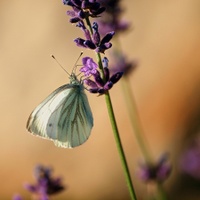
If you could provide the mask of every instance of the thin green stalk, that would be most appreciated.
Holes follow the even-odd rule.
[[[115,139],[118,151],[122,165],[126,180],[128,188],[130,194],[131,200],[137,200],[134,188],[132,182],[131,177],[128,166],[123,148],[120,137],[114,113],[110,96],[109,92],[107,91],[105,94],[105,99],[109,116]],[[98,64],[103,80],[105,81],[105,77],[103,68],[102,61],[100,53],[96,53],[97,60]],[[89,18],[90,17],[86,17],[86,22],[90,32],[90,33],[92,37],[93,32]]]
[[[134,96],[131,89],[130,84],[127,77],[122,77],[121,82],[124,94],[124,98],[126,102],[128,112],[131,123],[132,128],[134,131],[135,136],[138,144],[147,163],[147,165],[154,165],[154,161],[149,149],[150,149],[147,142],[145,142],[143,129],[140,121],[136,104]],[[157,187],[158,194],[156,196],[157,199],[160,200],[166,200],[168,199],[166,194],[161,183],[155,182],[155,184]]]
[[[131,177],[128,166],[124,152],[121,141],[119,134],[119,133],[115,117],[114,113],[110,96],[109,92],[108,91],[105,95],[105,99],[111,124],[113,131],[113,132],[115,139],[118,151],[121,161],[125,176],[129,192],[132,200],[137,200],[134,188],[132,182]],[[100,54],[97,54],[98,63],[101,69],[102,67],[103,69],[102,65],[101,58]]]
[[[122,77],[121,82],[123,90],[122,88],[122,90],[124,93],[124,98],[126,102],[127,109],[131,123],[132,128],[134,131],[135,136],[138,144],[141,150],[144,157],[145,157],[145,161],[149,164],[153,164],[153,159],[151,154],[150,153],[148,145],[147,147],[147,142],[145,142],[144,138],[144,134],[139,117],[136,104],[135,99],[133,95],[132,91],[130,87],[130,84],[127,77]]]
[[[110,119],[111,124],[112,126],[113,132],[115,139],[118,151],[121,161],[122,165],[126,180],[129,192],[132,200],[137,200],[136,196],[132,182],[131,177],[128,166],[124,152],[121,141],[118,130],[115,118],[111,101],[109,93],[107,92],[105,95],[105,99],[107,106],[108,112]]]
[[[92,27],[90,22],[89,17],[86,17],[85,19],[88,27],[91,35],[93,34],[93,32]]]
[[[139,147],[144,157],[147,164],[148,165],[154,165],[155,162],[152,155],[146,139],[145,138],[144,132],[143,129],[139,116],[136,103],[135,100],[128,78],[123,76],[121,80],[122,90],[124,93],[124,98],[126,103],[127,109],[131,123],[132,128],[137,141]],[[155,184],[157,187],[158,194],[157,197],[158,200],[166,200],[168,199],[166,194],[161,183],[155,182]],[[115,47],[114,51],[116,55],[120,55],[122,54],[121,45],[118,37],[115,37],[114,39],[116,44]]]
[[[156,185],[157,185],[157,189],[158,193],[157,198],[159,200],[168,200],[167,194],[166,193],[163,188],[162,183],[157,182]]]

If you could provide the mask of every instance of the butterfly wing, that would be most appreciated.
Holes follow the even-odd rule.
[[[85,142],[88,138],[91,132],[93,125],[93,119],[92,114],[87,97],[84,91],[82,84],[74,85],[76,84],[66,84],[57,89],[52,93],[39,105],[36,108],[31,114],[27,123],[27,129],[32,133],[36,135],[40,136],[44,138],[53,140],[56,146],[67,148],[72,148],[80,145]]]

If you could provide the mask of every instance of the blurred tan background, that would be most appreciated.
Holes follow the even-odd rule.
[[[32,168],[38,163],[52,166],[55,170],[54,175],[61,175],[68,190],[52,198],[55,199],[129,199],[125,181],[107,114],[104,98],[88,94],[89,99],[93,112],[95,123],[91,136],[85,144],[72,150],[56,148],[52,142],[34,137],[27,132],[25,128],[28,117],[31,112],[48,94],[61,85],[68,82],[68,77],[49,56],[53,53],[66,69],[70,71],[81,50],[84,50],[84,56],[92,55],[89,51],[79,48],[74,44],[73,39],[82,36],[81,31],[74,26],[68,23],[66,12],[69,8],[63,5],[61,1],[18,0],[12,1],[0,0],[0,64],[1,68],[0,79],[1,102],[0,107],[1,112],[0,153],[0,174],[1,180],[0,199],[10,199],[14,193],[20,193],[24,197],[29,198],[29,193],[23,189],[23,183],[28,182],[33,183]],[[123,5],[127,12],[122,16],[133,24],[130,33],[121,36],[122,47],[130,59],[137,59],[139,65],[130,78],[145,132],[155,159],[163,152],[167,151],[172,153],[172,159],[176,165],[176,155],[186,134],[191,127],[198,125],[200,109],[200,23],[200,0],[175,0],[171,1],[157,0],[150,1],[146,0],[141,1],[137,0],[130,1],[124,0]],[[143,160],[132,132],[119,84],[112,89],[111,94],[123,143],[139,199],[144,199],[147,187],[138,180],[136,173],[138,160]],[[168,190],[172,187],[176,169],[165,185]]]

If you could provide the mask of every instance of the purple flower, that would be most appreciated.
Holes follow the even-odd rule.
[[[63,4],[66,5],[71,6],[73,10],[74,11],[68,11],[67,14],[71,17],[70,22],[72,23],[76,23],[81,20],[90,17],[88,16],[95,18],[93,17],[98,17],[99,15],[105,11],[105,7],[101,7],[100,3],[95,0],[63,0]]]
[[[85,58],[88,58],[83,61],[85,62],[92,63],[93,66],[91,67],[86,64],[85,67],[81,68],[81,71],[85,73],[86,76],[88,76],[88,74],[93,76],[94,80],[89,79],[85,79],[84,82],[85,84],[89,86],[89,88],[88,90],[92,93],[99,93],[100,95],[104,94],[113,87],[114,84],[117,83],[122,76],[123,74],[123,72],[118,72],[114,74],[110,77],[110,72],[108,68],[108,59],[106,58],[103,59],[104,66],[107,66],[103,69],[104,71],[105,80],[102,78],[100,73],[97,69],[96,67],[97,65],[91,58],[87,57]],[[84,63],[83,64],[84,66]]]
[[[25,188],[32,193],[38,196],[40,200],[47,200],[49,199],[49,195],[52,195],[62,191],[63,189],[64,191],[64,187],[62,184],[61,178],[53,178],[52,175],[52,169],[47,167],[41,166],[43,165],[39,165],[35,167],[34,174],[36,181],[36,183],[34,184],[25,184]]]
[[[137,61],[128,61],[125,55],[117,53],[118,52],[112,52],[112,59],[114,62],[115,63],[111,65],[111,71],[112,73],[116,73],[118,71],[122,71],[124,74],[124,76],[129,75],[131,71],[135,69],[137,65]]]
[[[192,142],[188,148],[183,154],[181,158],[180,166],[182,171],[187,174],[197,179],[200,179],[200,138],[198,138]]]
[[[82,21],[78,23],[77,26],[83,30],[85,35],[86,39],[78,38],[77,37],[74,41],[77,45],[78,46],[91,49],[94,50],[99,53],[104,53],[105,51],[106,50],[112,47],[112,45],[110,42],[115,33],[116,32],[112,31],[108,33],[101,39],[100,36],[98,29],[98,24],[95,22],[94,22],[92,27],[93,29],[92,39],[90,36],[89,32],[86,28],[83,22]]]
[[[168,159],[168,154],[163,154],[160,158],[156,164],[152,165],[148,165],[143,163],[144,164],[140,164],[140,168],[139,175],[140,179],[144,181],[144,182],[155,181],[162,182],[167,179],[171,172],[171,165],[167,163]]]
[[[23,200],[23,199],[19,194],[15,194],[12,199],[13,200]]]
[[[84,73],[85,76],[95,75],[97,73],[97,69],[98,65],[94,62],[92,58],[88,57],[85,57],[82,59],[83,67],[79,70]]]
[[[122,14],[124,10],[122,9],[120,4],[120,0],[98,0],[99,3],[106,8],[106,9],[103,16],[100,18],[98,18],[98,22],[100,29],[100,33],[101,35],[105,35],[105,33],[109,32],[114,30],[116,33],[122,32],[128,29],[130,25],[127,21],[121,19],[121,14]]]

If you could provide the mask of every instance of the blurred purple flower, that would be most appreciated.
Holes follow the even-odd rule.
[[[137,65],[137,61],[133,60],[135,61],[128,61],[125,55],[114,52],[112,52],[112,59],[114,64],[111,65],[111,69],[110,67],[112,73],[116,73],[118,71],[122,71],[124,74],[124,76],[128,75],[132,72],[131,71],[135,69]]]
[[[15,194],[12,199],[13,200],[23,200],[23,199],[19,194]]]
[[[163,154],[155,165],[140,164],[139,176],[141,180],[145,181],[143,182],[155,181],[162,182],[166,180],[169,176],[171,172],[171,166],[168,162],[167,164],[168,158],[168,154]]]
[[[190,146],[188,148],[183,154],[181,158],[180,165],[182,171],[187,174],[193,177],[193,178],[200,179],[200,138],[199,138],[195,140],[194,140]]]
[[[101,35],[105,35],[107,32],[114,31],[115,31],[117,35],[120,32],[122,32],[128,29],[130,25],[127,21],[121,19],[121,14],[123,13],[123,9],[122,9],[120,4],[120,0],[97,0],[100,4],[106,8],[106,9],[103,16],[102,14],[102,17],[97,19],[100,29],[99,28],[100,32]]]
[[[90,58],[89,57],[85,57],[88,58],[83,62],[87,61],[88,62],[86,66],[80,69],[87,76],[88,74],[93,76],[94,80],[89,79],[85,79],[84,82],[89,88],[88,90],[92,93],[98,93],[101,95],[112,88],[115,83],[117,83],[122,76],[123,74],[123,72],[117,72],[110,77],[110,72],[107,66],[108,66],[108,59],[106,58],[103,59],[104,66],[105,66],[103,70],[104,70],[105,80],[101,77],[100,72],[97,70],[96,69],[97,64]],[[91,62],[92,64],[92,66],[88,66]],[[95,67],[95,71],[94,69]],[[91,72],[92,70],[92,74]]]
[[[39,200],[47,200],[49,199],[49,195],[52,195],[60,192],[65,189],[63,185],[60,177],[56,178],[53,178],[52,175],[52,169],[41,165],[38,165],[35,167],[34,174],[36,181],[36,183],[34,184],[29,184],[27,182],[24,186],[27,190],[34,194],[38,196]]]

